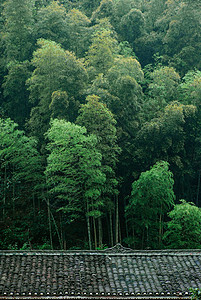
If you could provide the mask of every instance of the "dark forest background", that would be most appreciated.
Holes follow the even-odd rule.
[[[62,0],[58,1],[42,0],[0,0],[0,217],[0,249],[103,249],[119,242],[126,246],[136,249],[201,248],[201,190],[200,186],[201,162],[201,10],[200,0]]]

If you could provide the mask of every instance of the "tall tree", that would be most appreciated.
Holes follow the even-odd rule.
[[[49,41],[42,39],[38,41],[39,48],[34,53],[32,63],[35,68],[31,76],[27,82],[30,93],[30,99],[35,106],[31,112],[31,117],[29,121],[29,124],[32,134],[43,138],[43,133],[48,129],[51,112],[48,106],[50,106],[56,91],[65,92],[69,99],[69,105],[71,109],[70,115],[66,116],[66,120],[71,115],[71,120],[75,118],[77,102],[80,99],[87,82],[87,72],[82,62],[76,58],[74,54],[68,51],[66,51],[59,45],[53,41]]]
[[[117,182],[115,174],[115,170],[118,158],[118,154],[120,153],[120,149],[117,144],[117,140],[116,127],[115,129],[116,122],[111,112],[107,109],[106,105],[100,102],[100,97],[93,95],[87,97],[87,103],[80,108],[80,113],[77,119],[78,124],[86,127],[88,133],[96,135],[98,141],[97,148],[102,155],[102,165],[101,169],[106,176],[106,181],[104,185],[103,193],[101,197],[104,204],[103,210],[107,213],[109,213],[110,227],[110,242],[113,246],[113,236],[112,215],[114,211],[115,203],[116,199],[115,198],[118,194],[117,186]],[[99,219],[99,246],[102,247],[102,232],[101,219]]]
[[[4,11],[5,23],[4,34],[6,49],[6,56],[8,62],[15,60],[21,62],[30,58],[33,39],[33,11],[35,0],[23,0],[19,2],[18,0],[9,0],[4,2]]]
[[[86,128],[85,128],[63,120],[58,120],[56,119],[51,122],[51,128],[48,130],[47,135],[49,142],[47,147],[50,152],[47,161],[46,175],[50,198],[50,203],[54,204],[59,209],[66,213],[66,217],[69,223],[84,216],[86,217],[89,244],[89,248],[92,249],[92,242],[90,218],[99,216],[101,212],[99,212],[101,204],[100,197],[104,182],[105,182],[105,176],[101,171],[101,155],[96,148],[97,142],[95,135],[86,135]]]
[[[163,40],[165,52],[167,56],[167,60],[179,71],[182,76],[188,71],[194,68],[200,69],[200,62],[199,53],[201,52],[200,33],[200,17],[201,9],[199,3],[196,1],[193,2],[188,0],[184,1],[167,1],[167,8],[165,12],[165,16],[162,18],[169,21],[167,30]]]
[[[67,13],[66,20],[66,24],[67,28],[66,28],[68,36],[67,45],[67,47],[69,51],[73,51],[76,55],[78,57],[83,57],[85,53],[88,49],[91,42],[92,29],[89,27],[91,23],[89,19],[85,14],[80,11],[76,9],[72,9]]]
[[[195,198],[195,185],[198,183],[192,183],[192,176],[196,172],[198,167],[195,163],[197,159],[195,154],[198,144],[197,138],[198,138],[196,127],[197,127],[196,122],[197,117],[196,112],[196,107],[192,105],[183,105],[177,102],[173,102],[165,108],[165,111],[157,118],[155,118],[148,122],[144,123],[141,129],[139,130],[133,143],[135,150],[133,148],[135,172],[140,169],[139,173],[144,170],[145,170],[152,164],[159,160],[164,160],[168,161],[175,176],[175,192],[178,198],[188,197],[193,202]]]
[[[97,74],[101,73],[105,74],[108,70],[113,64],[115,55],[118,53],[118,44],[116,38],[114,38],[114,33],[111,27],[110,23],[108,23],[107,19],[102,19],[95,27],[94,33],[92,37],[92,42],[86,55],[86,62],[88,67],[88,71],[91,79],[94,79]]]
[[[38,192],[39,185],[42,185],[43,181],[42,170],[42,164],[40,156],[37,150],[37,144],[35,139],[26,136],[23,131],[19,130],[16,123],[15,123],[9,119],[0,119],[0,138],[1,142],[0,149],[0,190],[1,220],[3,217],[4,223],[4,230],[11,225],[10,222],[16,220],[22,227],[25,211],[28,215],[32,210],[34,214],[35,207],[34,200]],[[13,244],[17,241],[13,240]]]
[[[162,244],[163,226],[164,226],[163,221],[164,216],[173,205],[175,197],[173,189],[174,180],[173,179],[173,174],[169,170],[169,166],[167,162],[162,161],[157,163],[148,171],[141,173],[141,174],[138,180],[133,182],[131,196],[128,204],[126,208],[126,215],[129,225],[129,229],[133,236],[127,240],[128,244],[132,245],[136,248],[141,248],[141,249],[149,247],[154,248],[161,248]]]
[[[39,9],[37,13],[35,26],[36,36],[37,38],[41,38],[57,42],[65,46],[67,45],[67,41],[69,37],[67,34],[66,16],[66,12],[65,8],[61,5],[60,5],[58,1],[51,1],[50,5],[44,6],[43,6]]]
[[[21,126],[24,126],[25,120],[29,117],[30,111],[31,106],[29,102],[29,94],[26,85],[26,81],[31,74],[30,69],[30,64],[28,61],[20,62],[16,62],[14,61],[9,63],[7,67],[9,73],[4,77],[4,81],[2,85],[3,89],[4,98],[3,107],[7,115],[8,115],[16,122]]]
[[[133,42],[142,35],[144,30],[144,24],[145,22],[143,14],[139,9],[131,9],[127,14],[122,17],[120,23],[119,27],[119,31],[122,36],[124,40],[126,40],[131,43],[135,43]]]

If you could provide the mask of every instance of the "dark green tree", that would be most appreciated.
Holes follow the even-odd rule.
[[[73,51],[76,55],[78,57],[83,57],[88,49],[91,42],[91,38],[92,32],[91,28],[89,27],[91,22],[90,21],[86,15],[80,11],[76,9],[72,9],[67,13],[66,20],[66,29],[68,37],[67,44],[67,48],[69,51]]]
[[[141,173],[141,174],[138,180],[133,182],[131,196],[128,204],[126,208],[126,216],[128,223],[128,230],[132,233],[132,237],[130,237],[126,240],[128,244],[140,249],[149,248],[156,248],[160,249],[162,245],[162,238],[164,226],[164,216],[170,209],[173,206],[175,197],[173,189],[174,180],[173,179],[173,175],[169,169],[169,163],[162,161],[157,163],[148,171]]]
[[[119,27],[119,31],[124,40],[126,40],[131,43],[133,44],[136,39],[140,37],[143,33],[144,29],[144,24],[145,22],[143,14],[139,9],[131,9],[127,14],[122,17],[120,23]]]
[[[9,0],[4,2],[4,12],[3,12],[5,20],[4,35],[6,50],[6,57],[8,62],[15,60],[21,62],[30,58],[32,45],[33,41],[33,18],[34,0],[23,0],[19,2],[18,0]]]
[[[51,1],[50,5],[44,6],[43,6],[39,9],[37,13],[35,26],[36,36],[37,38],[41,38],[57,42],[65,46],[67,45],[67,39],[68,41],[69,37],[67,34],[66,13],[66,11],[64,7],[60,5],[58,1]]]
[[[42,167],[42,163],[41,158],[37,150],[37,144],[35,139],[26,136],[23,131],[19,130],[16,123],[15,123],[9,119],[0,119],[0,138],[1,142],[0,149],[0,204],[1,210],[0,215],[4,225],[0,227],[0,231],[5,233],[6,228],[13,225],[16,221],[17,226],[23,226],[24,216],[31,213],[33,218],[36,213],[35,208],[36,203],[35,199],[37,199],[39,195],[39,191],[42,187],[43,182]],[[21,242],[18,240],[12,240],[11,244],[19,243],[17,246],[19,247]],[[8,246],[5,235],[5,241],[2,240],[2,246]],[[27,231],[28,230],[27,223],[26,224]],[[25,234],[27,238],[29,237]]]
[[[21,126],[24,126],[25,120],[29,117],[30,111],[31,106],[29,102],[29,94],[26,85],[26,81],[29,77],[31,73],[30,70],[30,65],[29,61],[19,62],[14,61],[9,63],[7,67],[8,69],[8,74],[4,77],[4,81],[2,87],[3,87],[4,101],[2,106],[7,114]]]
[[[180,204],[175,205],[174,209],[168,214],[171,219],[167,224],[167,230],[164,235],[164,241],[168,248],[175,249],[196,249],[201,248],[201,209],[197,207],[192,203],[184,200],[180,200]]]

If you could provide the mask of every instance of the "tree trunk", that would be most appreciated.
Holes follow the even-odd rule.
[[[132,232],[133,242],[133,246],[135,250],[135,235],[134,226],[132,226]]]
[[[34,221],[36,217],[35,206],[35,197],[34,192],[32,196],[33,204],[33,211]]]
[[[144,247],[144,234],[145,228],[144,230],[145,227],[144,225],[142,235],[141,246],[142,250]]]
[[[53,215],[50,209],[50,212],[53,222],[54,223],[57,234],[58,237],[61,250],[63,249],[63,246],[62,241],[60,236],[58,227],[55,220]]]
[[[87,224],[88,238],[89,245],[89,249],[92,250],[92,246],[91,235],[90,223],[89,216],[86,216]]]
[[[89,211],[89,209],[88,198],[86,201],[86,217],[87,225],[88,237],[89,249],[92,250],[92,244],[91,235],[90,220],[88,215]]]
[[[93,220],[94,234],[94,244],[96,250],[97,248],[97,237],[96,224],[96,220],[93,216]]]
[[[113,229],[112,215],[112,211],[110,209],[109,216],[109,221],[110,227],[109,225],[110,229],[110,233],[111,247],[115,246],[114,245],[114,242]]]
[[[3,220],[5,216],[5,212],[6,198],[6,188],[7,174],[7,170],[5,165],[4,179],[4,188],[3,203]]]
[[[120,221],[119,222],[119,242],[121,245],[122,241],[121,236],[121,232]]]
[[[199,204],[199,198],[200,184],[200,172],[201,172],[199,169],[198,180],[197,192],[196,201],[196,205],[198,208]]]
[[[14,216],[15,210],[15,183],[13,183],[13,191],[12,200],[12,204],[13,208],[12,206],[13,213],[13,217]]]
[[[47,201],[48,211],[48,219],[49,227],[50,241],[51,248],[53,251],[53,247],[52,232],[51,221],[50,210],[49,199],[49,197]]]
[[[162,214],[160,214],[159,221],[159,249],[161,246],[162,232]]]
[[[102,230],[102,220],[100,216],[98,219],[99,236],[99,247],[102,248],[103,244],[102,240],[103,236],[101,235],[103,235]]]
[[[119,240],[119,209],[118,200],[118,196],[116,196],[116,227],[115,232],[116,234],[115,239],[115,243],[118,244]]]

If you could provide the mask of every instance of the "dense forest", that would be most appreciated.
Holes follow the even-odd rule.
[[[201,248],[201,76],[201,8],[199,0],[19,0],[0,0],[0,200],[0,249],[103,249],[119,242],[134,249],[193,248]]]

